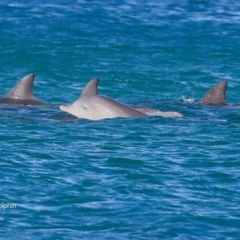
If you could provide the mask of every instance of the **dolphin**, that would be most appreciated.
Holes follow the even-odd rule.
[[[22,105],[46,105],[48,104],[44,102],[37,99],[33,94],[33,84],[35,76],[34,74],[29,74],[21,79],[10,91],[1,98],[0,99],[0,104]]]
[[[82,118],[92,120],[99,120],[108,118],[125,117],[142,117],[153,116],[150,114],[148,114],[147,109],[141,108],[138,110],[116,101],[108,97],[98,95],[97,90],[99,80],[98,78],[94,78],[86,85],[80,96],[78,100],[76,100],[73,104],[69,105],[61,105],[60,108],[61,110],[71,114],[78,118]]]
[[[134,106],[131,108],[135,108],[134,109],[142,112],[150,116],[159,116],[169,118],[182,118],[183,116],[182,114],[178,112],[174,112],[170,111],[165,112],[151,108],[140,107],[138,106]]]
[[[209,105],[222,106],[227,105],[226,98],[227,81],[225,80],[220,82],[214,86],[206,93],[202,99],[200,99],[200,103],[203,104]]]

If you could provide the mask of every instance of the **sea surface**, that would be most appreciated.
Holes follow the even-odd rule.
[[[212,0],[114,0],[71,0],[33,0],[19,1],[1,0],[0,7],[0,96],[5,95],[24,75],[35,73],[34,92],[36,97],[51,104],[47,106],[22,106],[0,105],[0,239],[7,239],[156,239],[240,239],[240,76],[240,1]],[[154,108],[163,111],[177,111],[183,114],[183,118],[176,119],[159,117],[139,118],[119,118],[96,121],[76,119],[58,109],[60,105],[75,101],[88,81],[95,77],[100,79],[98,92],[125,104]],[[197,104],[209,89],[222,80],[229,81],[226,96],[229,105],[224,108]]]

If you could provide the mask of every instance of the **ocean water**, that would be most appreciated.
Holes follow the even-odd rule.
[[[23,77],[31,72],[36,74],[34,89],[35,96],[51,104],[43,107],[30,106],[26,107],[0,105],[0,239],[201,239],[240,239],[240,131],[240,109],[237,105],[240,101],[240,70],[239,66],[240,52],[240,1],[185,0],[177,1],[141,0],[107,1],[67,0],[43,1],[34,0],[18,1],[1,0],[0,8],[0,95],[4,95]],[[99,93],[108,96],[126,104],[156,108],[163,111],[179,111],[185,116],[181,120],[157,117],[141,118],[120,118],[97,121],[78,120],[59,110],[59,105],[75,101],[88,81],[95,77],[100,77]],[[228,80],[227,99],[229,107],[218,107],[200,105],[196,102],[214,85],[223,79]]]

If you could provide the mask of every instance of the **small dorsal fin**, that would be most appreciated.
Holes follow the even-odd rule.
[[[92,96],[97,95],[97,89],[99,81],[99,78],[95,78],[91,80],[90,80],[83,90],[80,96],[80,98],[88,96]]]
[[[208,91],[200,101],[201,103],[205,104],[221,106],[221,105],[225,105],[227,104],[226,100],[226,96],[227,82],[225,79],[224,81],[222,81],[217,84]]]
[[[22,78],[7,94],[3,97],[8,98],[29,98],[34,97],[33,94],[33,84],[35,76],[34,74],[30,74]]]

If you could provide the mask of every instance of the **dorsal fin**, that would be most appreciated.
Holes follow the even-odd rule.
[[[4,104],[21,105],[46,105],[48,104],[44,102],[40,100],[39,100],[34,96],[33,91],[33,86],[35,75],[33,74],[29,74],[23,78],[6,94],[2,97],[0,99],[0,104]]]
[[[33,84],[35,76],[34,74],[30,74],[26,76],[19,81],[5,96],[4,94],[4,98],[29,98],[34,97],[33,94]]]
[[[225,105],[227,104],[226,100],[226,96],[227,82],[225,79],[224,81],[222,81],[217,84],[208,91],[200,101],[201,103],[205,104],[221,106],[221,105]]]
[[[97,95],[97,89],[99,81],[99,78],[95,78],[91,80],[90,80],[83,90],[80,96],[80,98],[87,96],[92,96]]]

